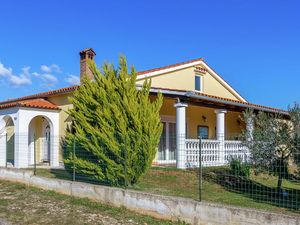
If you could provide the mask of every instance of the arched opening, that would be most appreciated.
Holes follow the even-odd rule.
[[[5,116],[3,117],[4,127],[3,125],[2,135],[5,143],[6,161],[6,166],[9,167],[14,166],[15,150],[14,143],[15,145],[15,128],[13,120],[10,116]]]
[[[38,165],[43,165],[47,166],[50,165],[51,154],[52,144],[52,124],[48,117],[42,116],[36,116],[30,121],[28,129],[29,129],[28,135],[29,157],[29,165],[34,165],[35,162]]]

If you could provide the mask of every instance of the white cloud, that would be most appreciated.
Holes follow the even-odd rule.
[[[58,80],[54,75],[50,74],[42,74],[41,77],[43,78],[47,85],[51,86],[55,84]]]
[[[21,86],[30,85],[32,83],[30,78],[23,74],[18,75],[20,76],[12,75],[9,77],[9,81],[11,85],[16,87]]]
[[[24,67],[20,70],[22,70],[22,74],[27,75],[25,76],[30,76],[30,72],[28,71],[32,68],[29,66],[25,66],[27,67]]]
[[[45,65],[41,65],[40,70],[44,72],[49,73],[51,72],[51,68],[50,67]]]
[[[3,65],[5,64],[0,63],[0,76],[8,79],[9,82],[12,86],[17,87],[22,86],[29,85],[32,83],[30,77],[30,71],[29,73],[30,67],[23,67],[21,70],[23,71],[18,75],[13,74],[13,72],[12,68],[7,68]]]
[[[36,77],[40,76],[40,74],[36,72],[33,72],[32,75]]]
[[[28,66],[21,68],[21,72],[19,74],[15,74],[13,73],[13,69],[9,67],[5,67],[5,65],[4,64],[0,62],[0,78],[4,79],[8,82],[7,83],[14,87],[17,87],[29,85],[33,83],[36,85],[36,83],[31,80],[34,79],[34,81],[41,81],[43,86],[53,86],[58,83],[57,73],[62,73],[62,72],[60,68],[57,64],[45,65],[45,64],[40,66],[40,70],[36,72],[30,72],[31,68],[32,67]],[[69,74],[65,79],[65,81],[72,85],[79,84],[80,82],[79,78],[77,76]]]
[[[70,74],[71,75],[68,75],[65,79],[65,81],[71,85],[78,85],[80,84],[80,80],[78,76]]]
[[[48,66],[46,65],[41,65],[40,70],[45,73],[49,73],[54,72],[61,73],[61,71],[60,67],[56,64],[53,64]]]
[[[58,81],[57,77],[53,74],[51,73],[47,73],[33,72],[32,75],[33,76],[36,78],[41,80],[42,81],[42,85],[45,86],[54,86]]]
[[[12,74],[12,69],[10,68],[6,68],[0,61],[0,76],[4,77],[8,76]]]
[[[61,73],[62,72],[60,68],[57,64],[52,64],[51,66],[52,70],[58,73]]]

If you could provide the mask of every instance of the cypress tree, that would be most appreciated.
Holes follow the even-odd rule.
[[[64,160],[66,169],[71,172],[75,163],[76,173],[103,183],[107,183],[111,185],[131,185],[137,182],[140,177],[144,174],[151,165],[156,154],[157,148],[162,130],[159,113],[162,103],[162,96],[160,92],[155,100],[151,99],[149,95],[150,93],[151,81],[146,80],[140,88],[137,88],[136,81],[137,74],[133,66],[129,73],[125,57],[119,57],[119,68],[115,69],[112,64],[104,64],[100,71],[93,62],[89,64],[91,70],[94,76],[94,82],[84,78],[80,87],[70,99],[74,107],[67,112],[72,118],[73,122],[71,130],[67,131],[66,138],[66,148]],[[73,146],[74,140],[76,152],[75,157],[73,154]]]

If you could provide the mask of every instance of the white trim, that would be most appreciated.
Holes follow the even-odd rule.
[[[154,165],[157,164],[175,164],[176,162],[176,160],[156,160],[155,162],[154,160]]]
[[[170,160],[170,129],[169,127],[171,123],[175,124],[176,127],[176,117],[174,116],[162,115],[161,118],[161,122],[164,122],[165,124],[165,138],[166,148],[164,149],[165,153],[165,158],[164,160],[160,159],[156,159],[155,162],[159,164],[163,164],[174,163],[177,161],[175,160]]]
[[[172,122],[176,123],[176,116],[162,115],[160,116],[161,122]]]
[[[137,80],[148,78],[159,75],[166,73],[172,72],[176,70],[180,70],[183,69],[197,65],[199,65],[201,61],[201,60],[198,61],[181,65],[172,67],[170,68],[163,69],[152,72],[147,73],[143,74],[137,76]]]
[[[213,77],[218,81],[227,89],[236,97],[240,100],[246,102],[248,101],[245,99],[236,91],[219,75],[212,69],[211,69],[209,65],[204,62],[203,60],[199,60],[194,62],[168,68],[159,70],[156,71],[143,74],[137,76],[137,80],[140,80],[168,73],[178,70],[184,69],[190,67],[198,65],[200,65],[204,66]]]
[[[207,68],[209,73],[223,85],[224,85],[224,87],[228,89],[231,93],[241,100],[245,102],[247,102],[247,100],[245,99],[236,91],[219,75],[212,69],[211,70],[210,66],[203,61],[201,61],[200,64],[201,64]]]
[[[203,93],[203,86],[204,88],[203,82],[204,78],[203,80],[203,75],[202,75],[195,73],[194,82],[195,82],[195,77],[199,77],[200,79],[200,90],[195,90],[197,89],[193,90],[197,93]],[[195,83],[193,84],[195,85]]]

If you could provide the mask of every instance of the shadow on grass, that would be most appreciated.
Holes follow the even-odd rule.
[[[213,182],[218,184],[228,191],[237,193],[241,194],[258,202],[270,204],[275,206],[289,209],[294,210],[300,210],[300,190],[289,188],[283,188],[283,190],[279,192],[276,187],[270,187],[262,184],[256,181],[235,175],[231,173],[229,169],[222,168],[224,169],[210,169],[206,171],[203,171],[203,177],[205,180]],[[292,183],[299,183],[299,180],[293,180]]]
[[[60,179],[72,181],[82,182],[92,184],[100,185],[111,186],[109,182],[101,181],[98,180],[88,175],[80,174],[76,173],[74,177],[73,178],[73,174],[64,169],[38,169],[37,171],[37,175],[40,176],[51,178],[55,178]]]
[[[294,189],[292,187],[295,185],[300,185],[298,177],[290,177],[287,179],[291,188],[283,188],[283,192],[278,192],[276,186],[276,180],[269,176],[263,177],[256,177],[251,180],[231,174],[228,167],[221,167],[215,168],[210,168],[203,168],[203,179],[211,183],[217,184],[225,190],[229,192],[236,193],[244,196],[258,203],[262,203],[279,207],[294,211],[300,212],[300,190]],[[152,168],[141,180],[134,189],[166,195],[172,195],[193,198],[198,198],[197,185],[199,170],[197,169],[186,170],[184,171],[172,168]],[[73,178],[72,174],[62,169],[53,169],[49,170],[40,170],[37,175],[68,180],[72,180]],[[91,178],[86,175],[81,175],[77,174],[75,177],[75,181],[110,186],[108,183],[98,181]],[[236,199],[233,199],[232,204],[235,204]],[[211,190],[203,190],[207,192]],[[245,206],[248,204],[245,201]],[[222,192],[221,194],[227,194]]]

